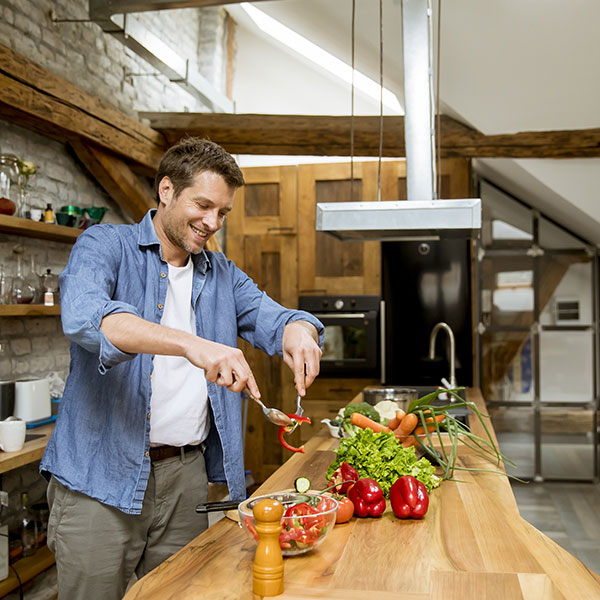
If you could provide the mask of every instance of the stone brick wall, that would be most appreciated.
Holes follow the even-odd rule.
[[[94,23],[53,23],[50,16],[52,10],[58,19],[85,19],[89,17],[87,0],[0,0],[0,42],[135,118],[138,111],[206,111],[201,103],[155,69]],[[31,179],[31,207],[42,209],[50,202],[55,210],[69,204],[81,206],[107,206],[104,222],[120,223],[129,222],[126,216],[64,145],[4,120],[0,113],[0,153],[11,153],[38,164],[38,172]],[[174,48],[219,89],[225,91],[226,14],[223,8],[183,9],[143,13],[137,16],[168,44]],[[1,317],[0,323],[0,379],[8,379],[45,376],[55,371],[65,380],[69,367],[69,343],[63,335],[59,317]],[[31,255],[35,256],[39,271],[50,267],[56,275],[65,267],[71,248],[70,244],[38,240],[0,233],[0,264],[8,275],[14,275],[16,268],[16,249],[22,251],[27,265]],[[33,464],[2,475],[2,489],[9,491],[13,527],[20,503],[20,491],[28,490],[32,503],[43,499],[46,484],[37,473],[38,464]]]

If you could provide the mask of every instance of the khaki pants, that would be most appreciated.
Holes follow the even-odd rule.
[[[55,555],[57,567],[59,600],[117,600],[122,599],[131,576],[135,573],[140,578],[188,543],[208,527],[208,516],[195,513],[196,504],[207,501],[208,486],[203,453],[199,451],[188,452],[185,456],[169,458],[152,464],[141,515],[129,515],[103,504],[80,493],[71,491],[52,478],[48,487],[48,501],[50,509],[48,528],[48,546]]]

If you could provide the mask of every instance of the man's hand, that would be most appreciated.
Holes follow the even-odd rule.
[[[104,317],[101,323],[101,330],[112,344],[124,352],[179,356],[184,357],[197,367],[204,369],[206,379],[235,392],[240,392],[247,386],[253,397],[260,398],[260,392],[250,368],[241,350],[222,344],[201,338],[189,333],[147,321],[129,313],[116,313]]]
[[[294,321],[285,326],[282,339],[282,350],[284,363],[293,371],[295,385],[299,395],[304,396],[307,389],[318,375],[320,366],[321,350],[318,345],[318,333],[316,329],[311,323],[304,321]]]
[[[234,392],[242,392],[246,386],[254,397],[260,398],[260,392],[249,365],[240,349],[196,337],[196,343],[190,344],[187,348],[185,356],[190,362],[196,366],[204,369],[206,379],[224,387]]]

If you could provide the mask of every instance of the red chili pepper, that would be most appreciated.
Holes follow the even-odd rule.
[[[350,489],[348,493],[348,497],[354,505],[354,514],[359,517],[368,517],[366,516],[378,517],[382,515],[386,507],[386,502],[381,488],[377,482],[369,478],[364,478],[358,480]]]
[[[290,445],[284,438],[284,434],[290,432],[293,426],[280,426],[278,435],[279,443],[285,448],[293,452],[300,452],[304,453],[304,446],[296,447]],[[295,421],[300,425],[305,422],[311,423],[310,418],[294,414],[288,414],[287,416],[294,421]]]
[[[334,472],[328,486],[333,486],[332,491],[339,494],[346,494],[354,482],[358,481],[360,477],[358,472],[349,464],[343,461],[335,472]]]
[[[426,489],[423,483],[412,476],[407,475],[399,478],[390,488],[390,498],[392,509],[397,518],[410,518],[420,519],[425,515],[428,509],[429,501],[429,497]]]

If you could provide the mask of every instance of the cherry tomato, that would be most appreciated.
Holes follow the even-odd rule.
[[[354,505],[350,499],[345,497],[339,497],[338,500],[338,509],[336,517],[336,524],[346,523],[350,520],[354,513]]]

